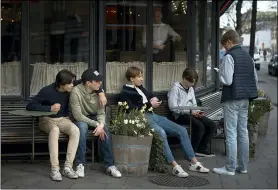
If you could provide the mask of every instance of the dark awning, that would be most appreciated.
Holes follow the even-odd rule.
[[[222,1],[218,2],[220,3],[220,16],[225,13],[225,12],[235,0],[224,0],[226,1]]]

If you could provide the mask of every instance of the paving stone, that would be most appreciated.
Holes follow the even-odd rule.
[[[4,179],[2,176],[1,181],[1,185],[3,185],[8,179],[9,178]],[[3,174],[2,175],[3,177]]]
[[[40,182],[35,185],[37,186],[33,186],[31,187],[36,187],[38,189],[67,189],[71,187],[78,179],[69,179],[65,177],[63,177],[63,180],[59,182],[51,180],[49,176],[49,179],[46,179],[39,181]]]
[[[147,182],[146,181],[148,182],[148,178],[147,176],[145,177],[136,178],[134,177],[129,177],[126,182],[125,185],[135,186],[142,187],[143,183]]]
[[[40,179],[41,179],[39,175],[39,177],[34,176],[31,178],[12,178],[6,181],[2,186],[26,186],[26,187],[35,185],[35,184],[39,183]]]
[[[106,184],[106,187],[104,188],[109,189],[125,189],[124,185],[116,184],[112,184],[114,183],[110,184]],[[138,188],[140,188],[139,186]]]
[[[239,188],[239,184],[238,186],[237,183],[226,181],[228,182],[222,183],[223,190],[224,189],[238,189]]]
[[[271,179],[273,180],[268,179],[266,180],[269,186],[269,188],[273,189],[277,189],[277,178],[275,179]]]
[[[141,187],[137,186],[128,185],[124,185],[123,188],[126,189],[141,189]]]
[[[223,187],[221,183],[219,184],[210,184],[202,186],[194,187],[189,189],[222,189]]]
[[[266,180],[254,180],[239,178],[238,180],[237,178],[237,183],[241,186],[245,187],[246,188],[252,188],[250,187],[259,188],[268,188],[269,186]],[[247,174],[246,176],[248,176]]]
[[[268,177],[268,176],[272,177],[272,176],[277,178],[277,170],[274,170],[270,168],[259,168],[262,174],[263,174]]]
[[[1,189],[15,189],[19,186],[14,185],[1,185]]]
[[[232,183],[236,185],[237,183],[237,181],[234,176],[224,175],[218,175],[220,176],[220,180],[221,180],[223,187],[224,185],[224,184],[228,183]]]
[[[98,183],[94,181],[86,180],[86,181],[81,183],[77,182],[73,184],[68,188],[72,189],[103,189],[107,187],[107,184],[102,183]]]
[[[98,183],[111,184],[116,184],[123,185],[125,184],[127,179],[126,177],[118,178],[114,178],[108,175],[104,174],[105,175],[95,175],[94,177]]]

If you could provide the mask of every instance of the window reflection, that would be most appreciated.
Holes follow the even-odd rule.
[[[106,68],[106,93],[117,93],[121,91],[122,85],[126,83],[125,74],[127,68],[132,65],[135,65],[143,70],[145,78],[146,59],[145,54],[146,48],[142,44],[142,34],[144,29],[146,25],[146,12],[147,4],[142,1],[127,1],[113,2],[108,1],[106,4],[106,61],[107,59]]]
[[[153,6],[154,8],[153,23],[153,91],[168,91],[169,89],[175,81],[179,81],[181,78],[183,70],[187,67],[187,58],[186,54],[187,46],[187,39],[186,37],[187,25],[186,21],[187,3],[186,1],[156,1]]]
[[[21,3],[1,3],[1,96],[18,96],[22,94],[22,90],[21,59]]]
[[[41,1],[30,3],[30,49],[31,79],[30,94],[33,95],[37,94],[42,87],[52,83],[55,79],[56,74],[62,69],[66,69],[70,70],[77,75],[77,78],[80,78],[83,71],[88,68],[89,56],[89,1]]]
[[[196,40],[196,68],[198,72],[199,79],[197,85],[195,86],[205,86],[211,84],[212,84],[213,80],[212,80],[214,69],[213,71],[212,65],[213,67],[211,56],[211,24],[212,6],[212,2],[210,1],[198,1],[197,4],[197,24],[196,29],[197,33]]]

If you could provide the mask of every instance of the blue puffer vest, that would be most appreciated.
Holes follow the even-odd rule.
[[[229,86],[223,85],[223,88],[221,102],[224,102],[234,100],[240,100],[247,99],[251,100],[257,98],[258,96],[257,87],[254,74],[254,64],[252,59],[250,55],[241,48],[241,46],[237,45],[233,47],[228,51],[227,51],[225,55],[229,54],[233,57],[234,61],[234,71],[232,84]]]

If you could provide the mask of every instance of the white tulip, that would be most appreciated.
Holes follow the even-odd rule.
[[[128,120],[124,120],[124,124],[128,124]]]

